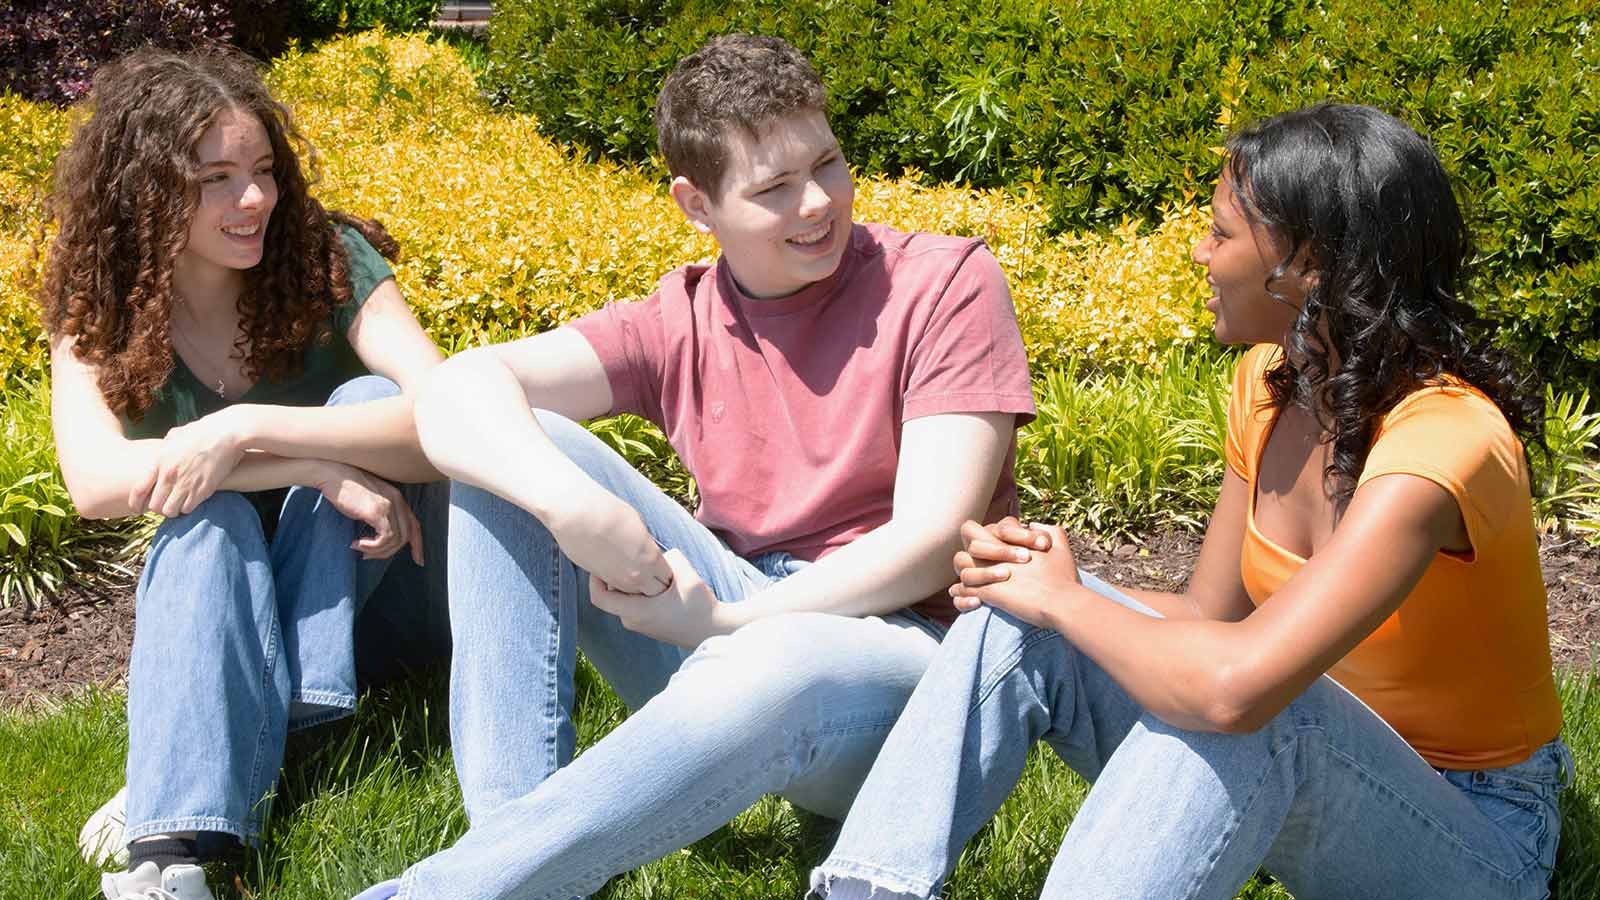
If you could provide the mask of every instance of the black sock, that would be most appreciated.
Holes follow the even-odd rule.
[[[163,837],[138,840],[129,845],[128,871],[132,872],[146,861],[154,862],[158,868],[163,870],[170,866],[178,864],[198,864],[198,859],[195,840],[187,838]]]

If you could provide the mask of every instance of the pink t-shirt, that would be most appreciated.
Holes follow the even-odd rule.
[[[724,264],[693,264],[664,275],[656,293],[642,302],[612,303],[569,324],[587,339],[603,363],[614,397],[613,413],[632,412],[659,424],[697,483],[702,502],[696,517],[743,557],[779,549],[812,561],[890,520],[902,421],[941,413],[1012,412],[1024,424],[1034,413],[1027,362],[1004,274],[981,240],[896,231],[883,226],[857,224],[840,266],[832,276],[786,298],[758,301],[741,293]],[[989,511],[991,519],[1016,508],[1013,447],[1007,456]]]

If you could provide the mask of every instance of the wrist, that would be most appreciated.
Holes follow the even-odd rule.
[[[758,611],[760,603],[747,601],[738,603],[729,603],[718,601],[714,607],[711,618],[714,634],[729,634],[760,617]]]
[[[219,442],[224,449],[236,453],[264,449],[257,444],[263,431],[255,405],[239,403],[228,406],[212,415],[221,434]]]
[[[1053,591],[1052,601],[1047,605],[1045,613],[1047,626],[1052,630],[1070,637],[1070,630],[1073,623],[1081,619],[1080,612],[1086,602],[1092,602],[1095,594],[1079,582],[1074,581]]]
[[[331,461],[314,458],[303,458],[292,461],[301,469],[301,474],[293,480],[305,484],[325,493],[332,489],[343,474],[343,465]]]

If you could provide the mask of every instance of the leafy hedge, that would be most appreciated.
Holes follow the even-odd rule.
[[[1014,0],[953,4],[939,0],[663,0],[499,0],[491,26],[491,63],[484,83],[499,103],[538,115],[542,132],[607,158],[645,164],[655,148],[649,108],[661,80],[676,60],[717,32],[752,31],[782,35],[807,53],[830,83],[830,116],[852,162],[868,171],[1030,190],[1049,212],[1051,230],[1103,228],[1130,218],[1155,223],[1165,210],[1207,189],[1229,123],[1329,98],[1390,108],[1432,135],[1475,210],[1482,253],[1480,299],[1507,341],[1553,368],[1590,380],[1600,373],[1600,48],[1593,32],[1600,21],[1590,0],[1501,0],[1243,0],[1228,4],[1173,3],[1168,0],[1087,0],[1069,5]]]
[[[278,55],[294,40],[316,41],[340,32],[382,26],[396,31],[423,27],[435,18],[442,0],[93,0],[8,0],[0,10],[0,89],[34,100],[66,105],[87,92],[96,67],[146,43],[179,50],[210,44],[231,43],[264,60]]]
[[[456,51],[438,43],[371,33],[327,43],[314,53],[293,51],[277,60],[269,79],[324,162],[318,194],[330,206],[382,219],[403,245],[397,279],[429,332],[447,350],[542,330],[614,300],[644,296],[668,269],[715,253],[715,243],[691,229],[654,179],[633,168],[586,163],[537,133],[532,116],[493,114],[482,101]],[[1044,231],[1045,212],[1036,204],[1003,191],[924,186],[914,179],[862,178],[858,186],[857,217],[902,227],[984,236],[1008,273],[1033,360],[1046,365],[1077,354],[1106,363],[1145,363],[1208,330],[1203,277],[1185,254],[1206,224],[1198,210],[1174,211],[1168,225],[1142,235],[1131,224],[1107,235],[1053,237]],[[65,138],[65,112],[0,96],[0,379],[40,369],[44,347],[27,289],[40,213],[36,187]]]

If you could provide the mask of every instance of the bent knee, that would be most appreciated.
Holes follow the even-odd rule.
[[[345,382],[336,388],[330,395],[325,406],[353,405],[401,395],[402,391],[396,383],[385,377],[374,375],[363,375]]]

